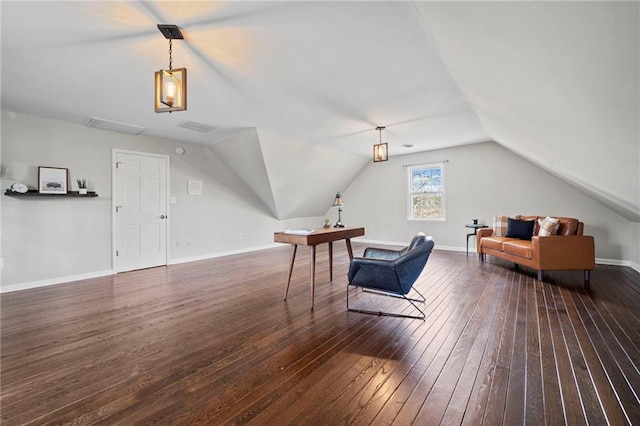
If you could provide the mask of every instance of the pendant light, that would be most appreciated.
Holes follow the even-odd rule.
[[[381,132],[386,128],[383,126],[379,126],[375,128],[378,130],[380,134],[379,144],[373,144],[373,161],[377,162],[388,161],[388,143],[382,143],[381,136]]]
[[[155,112],[164,112],[183,111],[187,109],[187,72],[186,68],[181,68],[173,69],[172,64],[172,39],[184,39],[180,30],[176,25],[158,24],[158,28],[161,32],[169,41],[169,66],[168,70],[161,69],[155,73]]]

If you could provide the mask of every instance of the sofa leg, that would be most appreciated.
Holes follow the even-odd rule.
[[[584,270],[584,279],[585,283],[589,283],[590,281],[590,270]]]
[[[537,277],[538,281],[542,281],[543,279],[543,272],[542,270],[538,270],[537,273]]]
[[[479,253],[479,258],[481,262],[484,262],[485,258],[484,255],[485,257],[484,253]]]

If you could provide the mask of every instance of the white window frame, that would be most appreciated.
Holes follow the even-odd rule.
[[[446,187],[445,182],[446,180],[445,161],[436,162],[412,165],[407,167],[407,220],[412,221],[442,222],[446,220]],[[422,193],[441,193],[442,214],[441,217],[433,218],[428,218],[414,217],[412,205],[413,196]],[[414,171],[420,169],[435,169],[439,167],[441,174],[441,191],[432,191],[414,192],[412,185],[412,176]]]

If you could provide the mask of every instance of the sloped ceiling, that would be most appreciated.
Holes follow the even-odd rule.
[[[454,77],[487,131],[495,141],[573,184],[630,220],[640,222],[640,59],[639,2],[416,2],[416,7]]]
[[[375,126],[388,126],[383,135],[392,156],[484,141],[492,139],[580,188],[631,220],[640,220],[640,156],[638,128],[638,2],[365,2],[355,1],[301,2],[243,1],[225,2],[153,1],[147,2],[1,1],[2,58],[2,109],[82,124],[91,116],[146,127],[143,134],[207,145],[276,218],[323,214],[335,191],[344,189],[371,156],[371,145],[379,139]],[[159,22],[179,25],[186,40],[173,42],[173,65],[189,69],[189,110],[181,113],[155,114],[152,107],[153,72],[168,66],[167,42],[155,27]],[[211,133],[199,133],[177,126],[185,120],[216,126]]]
[[[316,216],[327,210],[335,196],[335,192],[344,190],[368,163],[368,159],[354,154],[346,153],[331,147],[285,138],[280,135],[263,130],[248,129],[228,139],[211,146],[210,149],[231,169],[238,179],[258,197],[276,219]]]
[[[2,109],[82,124],[93,117],[145,127],[143,134],[210,146],[276,218],[323,214],[336,191],[345,189],[371,156],[372,145],[378,141],[377,125],[387,126],[384,134],[391,156],[489,140],[425,31],[411,2],[269,2],[152,1],[148,2],[2,1]],[[155,27],[159,23],[178,24],[186,39],[173,42],[173,66],[188,68],[189,95],[187,112],[160,114],[153,113],[153,72],[168,65],[168,42]],[[217,127],[209,133],[200,133],[177,126],[185,120]]]

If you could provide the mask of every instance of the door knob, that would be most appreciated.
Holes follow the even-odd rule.
[[[164,219],[168,216],[163,215],[162,216],[161,214],[160,219]]]

